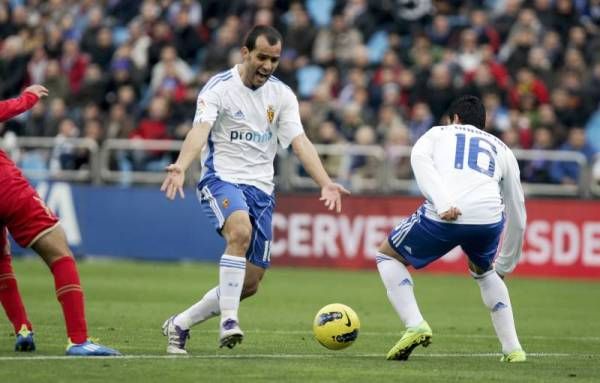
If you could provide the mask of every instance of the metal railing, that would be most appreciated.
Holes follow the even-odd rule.
[[[164,140],[108,139],[103,144],[99,153],[100,171],[100,178],[102,182],[115,183],[123,183],[127,184],[134,183],[161,183],[164,179],[164,169],[149,169],[141,167],[138,169],[131,163],[136,162],[131,158],[139,154],[143,154],[147,152],[161,152],[165,160],[169,152],[175,155],[180,151],[183,141]],[[188,179],[198,179],[200,172],[199,165],[190,170]],[[126,169],[119,169],[118,163],[127,163],[130,167]],[[161,162],[161,158],[157,158],[156,163],[160,166]],[[112,162],[117,163],[117,169],[113,169]],[[170,161],[164,161],[167,165]]]
[[[17,164],[29,157],[33,156],[33,153],[38,154],[41,159],[37,168],[24,168],[23,172],[28,179],[37,180],[72,181],[77,182],[96,182],[99,171],[98,154],[99,148],[97,144],[94,140],[89,138],[29,137],[17,137],[14,148],[5,148],[0,142],[0,148],[7,149],[16,156]],[[73,153],[82,149],[87,150],[87,166],[77,169],[63,169],[59,166],[54,166],[53,162],[59,159],[53,157],[53,151],[68,147]]]
[[[322,159],[331,177],[342,183],[347,185],[356,192],[373,191],[381,190],[381,185],[385,184],[386,170],[385,161],[386,157],[386,153],[381,147],[372,145],[353,145],[347,144],[324,145],[316,144],[315,147]],[[289,172],[289,185],[291,189],[296,189],[317,188],[315,182],[306,174],[302,170],[299,160],[294,156],[286,156],[291,163],[288,168]],[[360,158],[367,160],[364,166],[366,174],[359,176],[353,167],[353,159]]]
[[[56,180],[103,183],[115,183],[130,184],[134,183],[159,184],[164,178],[164,166],[175,159],[183,141],[153,140],[109,139],[104,141],[100,147],[92,140],[83,138],[60,140],[44,137],[19,137],[11,152],[28,154],[30,149],[46,151],[48,163],[52,152],[58,145],[67,143],[74,148],[87,150],[89,154],[88,166],[78,170],[67,170],[57,169],[47,166],[40,169],[24,169],[26,176],[36,180]],[[416,193],[418,190],[410,169],[410,146],[396,146],[384,148],[376,145],[320,145],[315,146],[332,178],[350,187],[352,191],[359,193]],[[515,157],[520,161],[534,161],[539,160],[558,161],[575,163],[578,167],[580,176],[577,184],[530,183],[523,181],[523,188],[527,195],[585,197],[600,196],[600,188],[599,179],[594,179],[592,167],[582,153],[568,151],[514,150]],[[279,190],[288,191],[315,189],[316,185],[303,169],[297,158],[288,151],[280,150],[276,162],[276,181]],[[139,167],[134,166],[136,156],[153,153],[151,164]],[[199,180],[200,170],[199,164],[188,172],[186,182],[191,185]],[[595,157],[595,166],[600,170],[600,154]],[[356,158],[363,166],[357,166]]]
[[[526,195],[557,196],[578,196],[585,197],[589,196],[588,188],[590,180],[589,179],[588,162],[585,156],[579,152],[554,150],[531,150],[515,149],[513,152],[518,160],[524,160],[528,161],[539,160],[570,162],[575,162],[580,168],[578,184],[571,184],[532,183],[526,182],[521,182]]]

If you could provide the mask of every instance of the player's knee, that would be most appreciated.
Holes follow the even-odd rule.
[[[249,245],[251,239],[252,231],[252,227],[245,225],[238,225],[229,231],[227,239],[229,244],[245,249],[247,249]]]
[[[32,244],[32,249],[49,265],[58,259],[65,256],[72,256],[71,250],[69,248],[64,232],[61,227],[56,227],[55,229],[39,238],[36,242]]]

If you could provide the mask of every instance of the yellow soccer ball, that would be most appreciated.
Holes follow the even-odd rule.
[[[313,332],[316,340],[325,347],[332,350],[339,350],[349,347],[357,339],[360,326],[360,321],[357,315],[353,309],[343,304],[338,303],[334,303],[325,306],[319,310],[315,317],[313,325]]]

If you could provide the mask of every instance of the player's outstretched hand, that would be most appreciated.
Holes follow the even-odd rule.
[[[185,172],[179,165],[175,164],[171,164],[166,167],[167,175],[160,189],[163,192],[165,192],[167,199],[174,200],[178,192],[182,199],[184,197],[183,186],[185,178]]]
[[[48,89],[41,85],[35,84],[25,88],[24,92],[29,92],[34,94],[39,98],[47,96],[49,92]]]
[[[451,207],[450,209],[440,214],[440,218],[446,221],[454,221],[462,214],[460,210],[459,209],[455,207]]]
[[[321,194],[320,201],[324,201],[325,206],[330,210],[335,209],[337,213],[340,213],[342,208],[342,194],[350,195],[350,192],[341,185],[336,183],[330,183],[321,188]]]

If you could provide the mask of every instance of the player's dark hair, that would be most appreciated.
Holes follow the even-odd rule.
[[[448,109],[447,116],[452,120],[456,114],[459,117],[461,124],[465,124],[472,125],[480,129],[485,128],[486,114],[485,108],[482,102],[478,97],[470,95],[466,95],[460,97],[453,102]]]
[[[250,51],[254,50],[256,46],[256,41],[259,36],[264,36],[267,40],[270,45],[274,45],[283,40],[282,36],[279,31],[272,27],[264,25],[255,25],[247,34],[244,40],[244,46]]]

